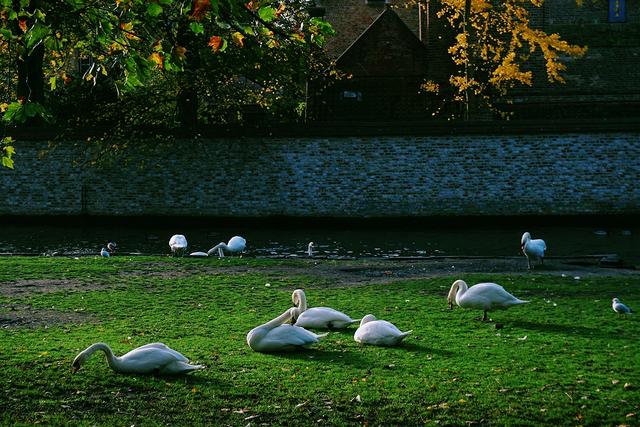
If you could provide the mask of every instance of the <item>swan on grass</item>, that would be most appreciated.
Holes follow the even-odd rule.
[[[184,235],[176,234],[171,237],[169,241],[169,245],[173,254],[183,254],[186,250],[188,245],[186,237]]]
[[[307,304],[305,292],[301,289],[297,289],[293,291],[292,300],[295,306],[293,319],[295,325],[305,328],[338,329],[345,328],[352,324],[359,322],[360,319],[355,320],[343,313],[334,309],[326,307],[317,307],[307,308]]]
[[[370,313],[362,318],[359,328],[356,331],[354,335],[354,340],[359,343],[381,346],[393,346],[398,344],[406,337],[413,332],[410,330],[402,333],[396,326],[389,322],[384,320],[377,320],[375,316]]]
[[[313,250],[315,246],[314,242],[310,242],[309,241],[307,250],[307,254],[309,257],[313,257]]]
[[[164,375],[183,374],[204,368],[204,365],[191,365],[186,357],[162,343],[152,343],[133,349],[121,357],[115,356],[111,348],[106,343],[94,343],[76,356],[72,364],[72,369],[74,373],[78,371],[83,363],[96,351],[104,351],[108,364],[115,372],[129,374],[159,374]]]
[[[612,307],[615,312],[621,314],[629,314],[634,313],[634,311],[626,305],[621,302],[618,298],[613,298],[612,303]]]
[[[543,264],[544,254],[547,248],[544,240],[540,239],[532,239],[529,232],[525,232],[522,236],[521,241],[521,250],[523,254],[527,257],[528,265],[528,269],[531,270],[532,268],[532,260],[537,261],[541,264]]]
[[[479,283],[470,287],[462,280],[456,280],[451,287],[447,298],[450,309],[453,309],[453,300],[459,306],[464,308],[479,309],[483,310],[482,322],[487,320],[487,312],[502,309],[507,309],[512,306],[530,302],[528,301],[520,300],[506,291],[502,286],[494,283]]]
[[[235,236],[230,239],[228,243],[221,242],[212,248],[207,252],[209,256],[217,252],[219,257],[224,257],[224,251],[232,253],[236,253],[241,252],[245,249],[246,245],[246,241],[243,237],[239,236]]]
[[[106,246],[101,249],[100,255],[103,257],[110,257],[111,253],[115,252],[117,246],[115,242],[108,242]]]
[[[291,350],[302,347],[306,347],[316,343],[327,334],[316,334],[301,327],[285,323],[292,318],[295,308],[290,308],[278,317],[249,331],[246,338],[249,346],[252,350],[259,352],[271,352]]]

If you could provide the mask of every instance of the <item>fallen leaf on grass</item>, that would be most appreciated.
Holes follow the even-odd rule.
[[[299,408],[308,404],[309,402],[309,400],[307,400],[303,402],[296,405],[295,404],[295,408]]]
[[[630,390],[634,388],[634,386],[630,383],[625,383],[623,387],[626,390]]]

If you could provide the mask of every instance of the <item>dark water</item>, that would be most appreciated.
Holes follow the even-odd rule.
[[[71,224],[54,226],[34,225],[0,225],[0,253],[79,255],[97,255],[106,241],[117,241],[119,254],[170,254],[168,242],[172,234],[185,234],[189,244],[189,251],[205,251],[237,234],[247,238],[246,256],[263,257],[305,257],[308,242],[315,242],[315,255],[338,258],[385,257],[414,257],[438,255],[465,256],[518,256],[521,234],[528,230],[534,238],[543,238],[548,246],[547,256],[571,256],[615,253],[627,262],[640,263],[640,226],[635,225],[630,227],[610,225],[605,227],[568,225],[520,227],[508,225],[474,226],[470,227],[422,226],[411,229],[407,227],[364,227],[350,228],[287,227],[281,224],[277,227],[239,226],[189,226],[187,221],[184,226],[176,226],[108,225],[75,226]]]

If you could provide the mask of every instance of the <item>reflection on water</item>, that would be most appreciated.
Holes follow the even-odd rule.
[[[411,230],[392,228],[368,228],[346,229],[237,227],[188,227],[94,226],[87,227],[22,225],[18,226],[0,226],[0,253],[51,254],[55,252],[61,255],[97,255],[106,241],[115,241],[118,245],[118,253],[169,254],[168,241],[172,234],[185,234],[189,243],[189,251],[205,251],[237,234],[247,238],[246,256],[259,257],[305,257],[308,243],[312,240],[315,244],[314,253],[318,256],[342,258],[379,257],[414,257],[440,255],[463,256],[519,256],[520,236],[525,231],[530,231],[534,238],[544,238],[548,247],[547,256],[570,256],[615,253],[628,262],[640,263],[640,230],[637,226],[622,228],[567,227],[563,226],[522,228],[493,226],[489,227],[452,228],[442,227]]]

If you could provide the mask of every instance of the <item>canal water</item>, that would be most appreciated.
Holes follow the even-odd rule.
[[[167,226],[143,226],[139,222],[135,224],[99,225],[45,225],[39,224],[13,225],[5,223],[0,228],[0,254],[11,254],[87,256],[99,254],[106,241],[116,241],[119,254],[170,254],[168,242],[172,234],[185,234],[189,244],[189,251],[206,251],[221,241],[226,241],[234,235],[240,235],[248,239],[245,256],[262,257],[305,257],[309,241],[315,242],[315,255],[332,258],[397,257],[457,256],[518,256],[521,234],[528,230],[534,238],[543,238],[548,246],[547,256],[572,256],[606,254],[617,254],[626,262],[640,264],[640,226],[607,225],[602,227],[561,225],[521,227],[513,225],[465,226],[452,226],[423,224],[414,227],[402,226],[312,227],[288,226],[281,224],[277,226],[216,226],[214,221],[210,226],[184,224]]]

